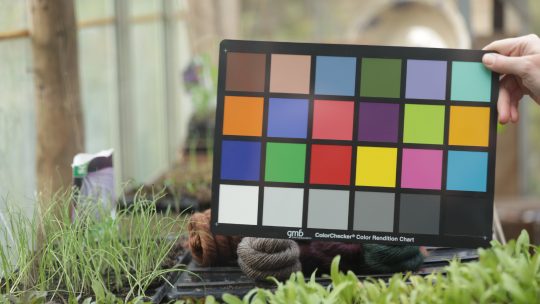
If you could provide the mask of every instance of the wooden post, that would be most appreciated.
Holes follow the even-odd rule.
[[[44,199],[45,205],[49,196],[70,186],[72,177],[70,165],[75,154],[84,151],[84,132],[79,87],[77,36],[77,30],[74,6],[74,0],[29,0],[31,20],[30,33],[33,57],[33,66],[36,101],[36,123],[37,133],[36,156],[37,189]],[[42,208],[48,208],[42,204]]]

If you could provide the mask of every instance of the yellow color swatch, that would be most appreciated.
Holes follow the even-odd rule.
[[[375,147],[357,147],[356,179],[355,185],[360,186],[385,187],[395,187],[396,183],[397,150],[397,148]]]
[[[480,146],[487,147],[489,142],[489,126],[490,108],[488,107],[451,106],[450,111],[449,145],[466,146]]]
[[[263,107],[264,101],[263,97],[251,97],[229,96],[225,96],[224,109],[223,134],[226,135],[253,136],[262,136]]]

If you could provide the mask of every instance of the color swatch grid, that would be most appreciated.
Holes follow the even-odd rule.
[[[482,51],[237,41],[223,41],[221,48],[213,186],[213,228],[216,233],[250,235],[264,237],[290,237],[290,231],[302,230],[300,236],[316,239],[342,239],[357,242],[362,234],[373,235],[372,242],[467,246],[485,245],[491,236],[495,150],[497,75],[493,75],[480,63]]]

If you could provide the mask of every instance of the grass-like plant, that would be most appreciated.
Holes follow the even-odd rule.
[[[479,261],[464,263],[454,260],[445,269],[445,274],[439,272],[424,276],[405,274],[396,274],[388,281],[371,279],[366,281],[361,281],[351,272],[343,273],[338,270],[339,257],[335,258],[332,264],[330,277],[332,282],[327,288],[316,282],[314,274],[307,282],[301,272],[291,275],[290,279],[283,283],[275,280],[276,290],[254,288],[241,299],[229,294],[223,295],[223,301],[230,304],[251,303],[540,303],[540,247],[530,245],[528,234],[524,230],[518,239],[503,245],[496,241],[491,242],[492,247],[488,249],[479,249]],[[207,297],[206,303],[217,302],[213,297]]]
[[[163,283],[169,272],[180,270],[170,268],[174,263],[169,254],[176,244],[182,232],[184,219],[183,215],[159,214],[155,208],[155,201],[151,201],[142,196],[137,195],[132,206],[119,212],[113,218],[98,209],[102,202],[86,202],[85,208],[79,208],[76,220],[72,221],[70,215],[70,206],[76,193],[71,191],[52,197],[47,209],[40,212],[32,219],[28,219],[23,213],[13,209],[8,210],[4,226],[0,225],[0,238],[6,241],[6,246],[0,247],[0,264],[3,278],[0,282],[0,294],[9,295],[14,298],[45,292],[48,299],[71,302],[89,297],[108,302],[113,294],[122,298],[122,302],[144,297],[147,290],[158,280]]]

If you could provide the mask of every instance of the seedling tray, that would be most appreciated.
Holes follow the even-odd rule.
[[[162,299],[165,302],[183,299],[199,299],[210,295],[220,299],[224,292],[241,297],[253,288],[258,287],[269,289],[275,289],[275,284],[271,282],[256,282],[247,277],[241,270],[236,263],[233,262],[229,265],[218,267],[202,267],[193,262],[189,253],[182,260],[187,263],[186,271],[179,274],[177,279],[171,288],[166,293]],[[478,260],[478,252],[474,249],[440,248],[428,248],[429,255],[425,260],[422,266],[415,274],[424,276],[436,272],[440,272],[444,273],[444,267],[448,265],[450,260],[456,258],[462,262],[468,262]],[[356,276],[361,280],[365,280],[369,278],[388,280],[394,273],[388,274],[380,274],[360,275]],[[325,286],[331,283],[331,279],[324,277],[320,277],[315,280]]]

